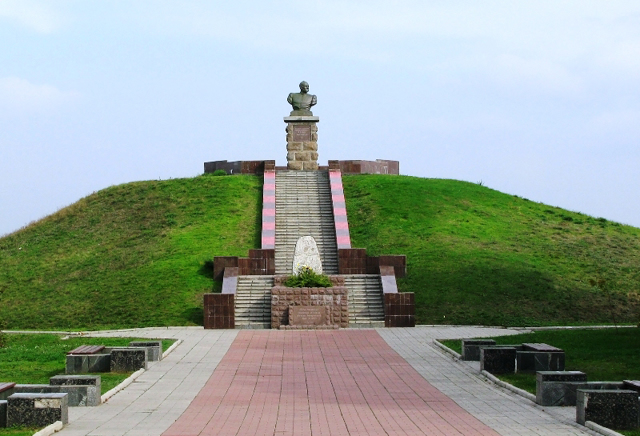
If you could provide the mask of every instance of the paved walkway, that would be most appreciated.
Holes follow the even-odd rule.
[[[183,343],[163,361],[154,364],[131,385],[97,408],[70,408],[70,424],[61,431],[61,436],[100,435],[262,435],[489,435],[577,435],[596,434],[570,420],[572,408],[542,408],[516,395],[503,391],[477,377],[469,365],[455,361],[433,347],[432,338],[456,338],[511,334],[518,331],[464,327],[418,327],[413,329],[346,330],[334,331],[220,331],[197,328],[143,329],[124,332],[101,332],[96,336],[118,336],[183,339]]]

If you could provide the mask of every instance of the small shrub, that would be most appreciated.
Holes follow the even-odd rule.
[[[309,267],[308,266],[304,266],[299,269],[298,273],[290,276],[283,282],[284,286],[289,287],[332,287],[332,284],[328,276],[322,274],[318,274]]]
[[[226,176],[227,174],[227,172],[225,170],[219,169],[212,173],[213,176]]]

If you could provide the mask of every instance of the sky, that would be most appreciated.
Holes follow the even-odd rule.
[[[286,165],[285,117],[291,109],[285,99],[304,79],[318,99],[313,115],[319,116],[319,164],[326,164],[328,159],[399,160],[401,175],[463,180],[536,201],[640,227],[640,3],[636,0],[549,0],[523,1],[503,0],[287,1],[174,1],[0,0],[0,235],[7,234],[108,186],[141,180],[192,177],[202,173],[204,161],[275,159],[278,165]]]

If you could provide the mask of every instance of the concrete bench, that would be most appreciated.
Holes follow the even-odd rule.
[[[16,426],[44,427],[54,423],[60,421],[64,424],[68,424],[68,395],[64,393],[42,393],[38,394],[30,393],[15,393],[8,398],[7,417],[7,427]]]
[[[563,371],[565,368],[565,352],[518,351],[517,354],[517,372],[557,371]]]
[[[480,361],[480,346],[493,346],[496,344],[495,340],[477,339],[465,339],[460,342],[462,342],[462,351],[461,356],[462,360],[469,361]]]
[[[624,389],[634,390],[640,394],[640,380],[623,380]]]
[[[97,406],[101,404],[101,376],[85,375],[58,375],[50,378],[49,383],[51,386],[82,387],[86,387],[86,401],[82,404],[78,404],[78,406]],[[70,399],[69,406],[73,406]],[[63,389],[61,392],[65,392]]]
[[[584,425],[586,421],[591,421],[605,427],[617,430],[631,430],[639,428],[640,418],[640,401],[638,398],[638,393],[634,390],[603,390],[577,389],[576,416],[576,420],[579,424]]]
[[[565,367],[565,355],[564,350],[544,343],[522,343],[522,349],[518,351],[517,360],[517,372],[557,371],[563,371]]]
[[[43,394],[63,393],[68,395],[67,400],[68,407],[98,406],[100,403],[100,393],[96,391],[96,387],[87,385],[60,385],[32,384],[17,384],[15,388],[16,393]]]
[[[565,351],[561,349],[544,343],[523,343],[522,346],[524,351],[547,352],[554,352],[561,353]]]
[[[147,355],[148,361],[160,361],[162,358],[162,341],[133,341],[129,343],[129,347],[143,347],[147,348]]]
[[[598,391],[617,390],[621,390],[625,389],[624,383],[603,381],[587,382],[587,376],[583,372],[577,371],[539,371],[536,376],[536,403],[542,406],[576,406],[578,389],[582,389]]]
[[[110,353],[105,353],[103,354],[67,354],[66,359],[66,365],[65,370],[66,374],[76,374],[91,373],[110,372],[111,358]]]
[[[494,346],[490,347],[480,347],[480,368],[494,374],[515,373],[516,367],[516,361],[517,351],[516,347],[504,346]]]
[[[106,346],[100,345],[84,345],[78,347],[73,350],[70,351],[66,354],[78,354],[82,355],[91,354],[97,354],[104,350]]]
[[[5,400],[11,395],[14,393],[14,387],[17,383],[9,382],[0,382],[0,400]]]
[[[587,375],[580,371],[538,371],[536,374],[536,403],[545,406],[564,406],[575,405],[576,391],[579,386],[587,383]]]
[[[146,369],[148,360],[146,347],[123,347],[121,348],[114,348],[110,349],[111,360],[110,367],[110,372],[134,372],[142,368]]]

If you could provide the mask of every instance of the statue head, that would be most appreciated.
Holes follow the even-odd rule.
[[[309,90],[309,85],[306,81],[302,81],[299,85],[301,93],[307,93]]]

